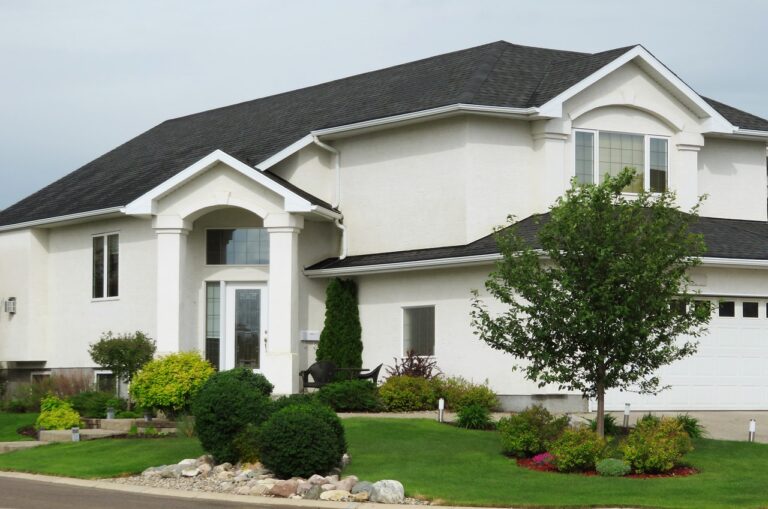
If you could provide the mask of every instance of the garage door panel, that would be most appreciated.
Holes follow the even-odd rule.
[[[762,313],[766,303],[761,302],[761,316],[757,318],[713,318],[707,334],[700,338],[697,353],[693,356],[676,362],[659,370],[659,376],[663,385],[669,385],[673,387],[655,396],[641,395],[631,392],[610,391],[606,396],[606,409],[621,410],[628,401],[634,410],[695,410],[699,409],[746,410],[768,410],[768,319]],[[737,304],[737,310],[741,311],[741,306]],[[681,338],[681,342],[690,338]]]

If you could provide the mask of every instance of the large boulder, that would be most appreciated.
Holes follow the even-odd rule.
[[[350,491],[353,494],[363,493],[367,493],[369,498],[373,491],[373,484],[368,481],[358,481]]]
[[[296,494],[298,486],[298,482],[294,480],[287,480],[283,481],[277,481],[270,491],[270,494],[281,497],[286,498]]]
[[[320,494],[320,499],[330,501],[342,501],[347,499],[351,495],[349,491],[343,490],[330,490],[324,492]]]
[[[403,486],[399,481],[393,480],[382,480],[373,484],[373,489],[370,498],[371,501],[379,503],[400,504],[404,503],[405,499]]]

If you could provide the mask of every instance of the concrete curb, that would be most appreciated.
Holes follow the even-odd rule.
[[[167,497],[201,500],[207,500],[229,502],[252,505],[267,509],[308,508],[337,509],[413,509],[420,506],[404,504],[387,504],[348,502],[340,502],[313,500],[298,500],[246,495],[240,495],[190,491],[162,488],[118,484],[103,480],[90,480],[15,472],[0,471],[0,477],[34,481],[85,488],[89,488]],[[475,507],[439,506],[444,509],[478,509]],[[490,509],[510,509],[508,508],[486,508]]]

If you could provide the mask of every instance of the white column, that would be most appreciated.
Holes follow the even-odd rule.
[[[701,148],[699,144],[688,143],[684,144],[677,144],[677,153],[674,159],[670,153],[669,176],[671,190],[676,191],[678,204],[684,211],[688,211],[698,202],[698,154]]]
[[[268,325],[265,352],[261,367],[263,374],[275,385],[275,394],[288,394],[298,392],[299,386],[298,372],[299,366],[299,330],[298,311],[300,270],[298,260],[298,235],[303,226],[303,217],[286,213],[268,215],[263,222],[269,233],[270,253],[268,295]]]
[[[158,217],[155,222],[155,231],[157,238],[157,354],[161,355],[180,351],[181,331],[181,323],[183,280],[182,275],[185,269],[187,240],[187,236],[190,230],[180,221],[164,220]]]
[[[534,142],[534,149],[537,154],[536,180],[539,187],[540,202],[547,206],[552,205],[559,196],[563,195],[568,188],[572,171],[572,167],[566,155],[566,144],[570,131],[570,123],[557,119],[534,122],[531,129]]]

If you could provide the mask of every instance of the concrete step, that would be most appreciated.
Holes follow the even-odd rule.
[[[39,432],[39,440],[42,442],[72,442],[72,434],[71,430],[44,430]],[[127,433],[120,431],[97,429],[80,429],[80,440],[90,440],[120,436],[123,436]]]
[[[13,451],[27,449],[39,446],[44,444],[44,442],[38,441],[16,441],[12,442],[0,442],[0,453],[12,452]]]
[[[154,419],[151,421],[147,421],[143,419],[100,419],[98,425],[100,429],[105,430],[121,431],[126,433],[130,431],[133,426],[135,426],[140,430],[143,428],[153,427],[157,430],[173,428],[175,433],[176,422],[174,422],[161,419]]]

